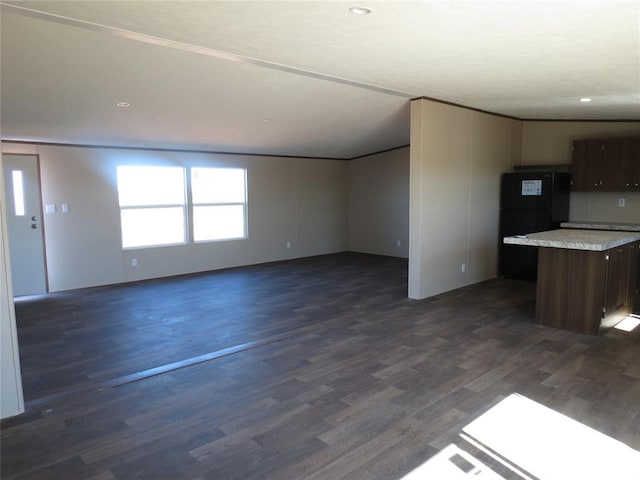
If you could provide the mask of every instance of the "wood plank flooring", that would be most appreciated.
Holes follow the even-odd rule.
[[[595,428],[640,450],[640,332],[610,331],[600,336],[583,335],[534,324],[535,286],[524,282],[493,280],[421,301],[406,299],[407,260],[359,254],[340,254],[127,285],[74,291],[18,303],[19,336],[29,412],[1,423],[1,474],[3,479],[89,479],[93,480],[156,479],[194,480],[217,479],[397,479],[458,438],[459,429],[508,395],[516,391]],[[104,383],[174,362],[179,362],[226,349],[230,353],[121,385]]]

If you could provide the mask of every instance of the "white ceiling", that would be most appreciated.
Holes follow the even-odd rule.
[[[22,1],[1,1],[1,133],[3,140],[166,148],[339,158],[349,158],[409,144],[409,99],[422,96],[523,119],[640,120],[640,0],[565,0],[285,1]],[[361,17],[349,13],[350,6],[367,6],[373,13]],[[120,100],[132,104],[128,109],[115,107]],[[593,99],[588,105],[577,100],[585,96]]]

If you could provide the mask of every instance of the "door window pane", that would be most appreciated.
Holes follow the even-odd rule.
[[[12,170],[12,182],[13,192],[14,208],[14,212],[16,216],[25,216],[25,204],[24,189],[23,172],[19,170]]]

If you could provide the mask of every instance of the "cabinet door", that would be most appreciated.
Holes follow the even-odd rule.
[[[606,286],[608,262],[606,258],[606,252],[539,247],[539,260],[536,302],[536,322],[546,325],[584,333],[597,334],[603,317],[603,302],[606,296]]]
[[[613,248],[607,252],[608,256],[605,296],[605,316],[626,305],[627,301],[629,274],[629,249],[624,246]]]
[[[573,142],[571,176],[571,189],[575,191],[586,191],[590,190],[590,183],[587,178],[588,172],[586,158],[587,142],[582,140]]]
[[[622,184],[622,189],[626,191],[640,191],[640,138],[626,138],[621,140],[620,153],[623,174],[624,178]]]
[[[638,242],[637,245],[637,268],[636,273],[637,277],[636,280],[636,284],[637,288],[636,289],[637,294],[640,295],[640,242]]]
[[[608,251],[609,258],[607,268],[605,296],[605,316],[616,311],[619,313],[629,313],[633,311],[636,302],[637,294],[640,285],[638,282],[640,278],[640,242],[635,243],[622,246]]]
[[[629,273],[628,278],[627,293],[626,306],[627,304],[632,312],[635,304],[638,286],[640,261],[640,242],[637,242],[628,246],[629,256],[628,263]]]
[[[628,167],[626,160],[628,159],[622,157],[623,146],[625,139],[607,139],[602,142],[601,184],[598,188],[603,191],[621,191],[626,189],[626,185],[629,181],[630,172],[627,171]]]
[[[579,191],[597,191],[601,189],[602,185],[602,180],[601,175],[603,147],[602,142],[597,140],[579,140],[573,142],[572,163],[572,190]]]

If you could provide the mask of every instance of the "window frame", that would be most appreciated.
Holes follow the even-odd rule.
[[[189,236],[191,243],[196,244],[214,243],[221,242],[239,240],[246,240],[248,237],[248,173],[246,167],[237,167],[195,166],[188,167],[187,181],[188,197],[189,217],[190,221],[189,230]],[[243,170],[243,183],[244,193],[242,202],[209,202],[195,203],[193,199],[193,184],[192,177],[194,169],[221,170]],[[232,237],[213,239],[195,240],[195,230],[194,211],[196,207],[214,207],[217,206],[243,206],[243,235],[238,237]]]
[[[188,228],[189,221],[188,198],[188,193],[186,181],[186,168],[167,165],[144,165],[126,164],[120,165],[116,168],[116,184],[118,195],[118,200],[120,215],[120,230],[121,246],[122,250],[136,250],[148,248],[157,248],[186,245],[189,243]],[[120,205],[120,189],[117,173],[117,169],[121,167],[154,168],[167,168],[180,169],[182,175],[183,193],[184,199],[182,203],[142,204]],[[182,231],[184,240],[180,242],[176,242],[152,244],[128,246],[124,246],[124,234],[122,218],[122,214],[123,210],[135,210],[137,211],[149,209],[160,210],[169,208],[181,208],[183,212]]]
[[[248,216],[248,171],[247,167],[223,166],[206,166],[198,165],[188,166],[123,164],[117,166],[116,171],[118,167],[159,168],[179,168],[182,172],[184,203],[142,204],[120,205],[120,187],[116,173],[116,188],[118,196],[118,206],[120,215],[120,238],[122,250],[133,250],[168,247],[174,246],[195,245],[242,240],[247,240],[249,235]],[[128,246],[124,246],[124,236],[122,214],[124,210],[139,210],[151,209],[158,210],[166,208],[181,208],[183,212],[182,232],[184,241],[177,242]],[[243,174],[243,201],[225,202],[211,202],[193,203],[193,186],[192,177],[194,169],[221,170],[241,170]],[[196,207],[215,207],[218,206],[242,206],[243,236],[196,240],[195,233],[194,211]]]

